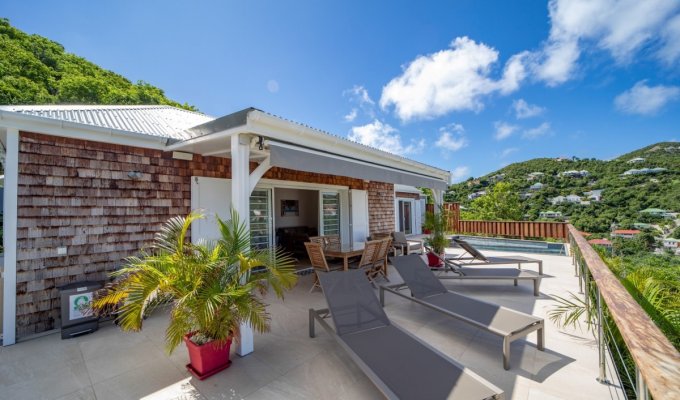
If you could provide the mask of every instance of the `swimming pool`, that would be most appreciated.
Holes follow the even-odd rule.
[[[468,242],[473,246],[481,250],[513,251],[518,252],[532,253],[549,254],[559,254],[566,255],[565,243],[558,243],[527,240],[509,239],[489,237],[465,236],[461,234],[460,238]]]

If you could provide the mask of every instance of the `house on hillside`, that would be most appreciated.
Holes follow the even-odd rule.
[[[505,179],[505,174],[497,174],[495,175],[490,177],[489,180],[490,182],[494,183],[502,181]]]
[[[642,214],[646,214],[661,217],[668,219],[673,219],[679,214],[667,210],[656,208],[646,208],[648,209],[641,210],[640,213]]]
[[[581,201],[581,197],[573,194],[566,196],[557,196],[551,199],[550,202],[554,205],[565,203],[570,203],[579,204],[583,201]]]
[[[545,186],[545,185],[539,182],[537,182],[529,187],[529,190],[534,191],[538,191],[544,188]]]
[[[663,238],[662,243],[664,248],[667,249],[671,250],[677,254],[680,254],[680,241],[679,239],[669,238]]]
[[[639,230],[634,230],[618,229],[611,232],[611,237],[618,237],[628,239],[633,238],[641,233],[641,231]]]
[[[527,180],[529,181],[533,181],[533,180],[542,178],[545,174],[541,172],[532,172],[527,175]]]
[[[557,211],[543,211],[539,213],[539,218],[554,219],[559,219],[563,218],[563,216],[561,212]]]
[[[606,239],[592,239],[587,241],[592,245],[597,245],[602,246],[606,248],[611,249],[612,247],[612,243],[610,240]]]
[[[519,199],[525,200],[531,198],[533,195],[533,193],[525,191],[526,192],[521,192],[519,196],[521,198]]]
[[[601,201],[603,189],[598,189],[600,190],[593,190],[582,193],[587,197],[587,199],[597,202]]]
[[[486,191],[478,191],[468,195],[467,197],[469,200],[473,200],[483,196],[486,194]]]
[[[647,159],[640,157],[636,157],[627,161],[627,163],[631,164],[632,163],[638,163],[643,162]]]
[[[622,172],[622,176],[634,175],[655,174],[659,173],[664,172],[668,169],[665,168],[644,168],[640,169],[632,169],[628,170],[623,173]]]
[[[348,140],[251,107],[219,118],[168,106],[120,106],[50,105],[46,106],[0,106],[0,140],[5,150],[4,211],[3,342],[6,346],[22,338],[61,327],[59,286],[75,282],[107,280],[107,274],[121,266],[124,259],[150,243],[161,224],[171,217],[188,213],[193,209],[205,209],[209,217],[195,222],[191,228],[191,240],[219,237],[215,215],[228,218],[233,207],[250,227],[253,247],[274,247],[284,234],[297,246],[305,235],[339,235],[342,243],[364,242],[369,235],[397,230],[418,234],[421,227],[421,195],[407,188],[424,187],[433,189],[435,201],[439,203],[450,180],[450,172]],[[246,332],[238,354],[248,354],[253,337]]]
[[[580,178],[589,176],[589,172],[586,170],[579,170],[581,171],[575,170],[571,170],[567,171],[564,171],[557,175],[563,177],[576,178]]]

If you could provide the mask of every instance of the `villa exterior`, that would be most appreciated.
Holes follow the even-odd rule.
[[[449,172],[350,141],[252,108],[218,118],[165,106],[0,106],[0,137],[6,153],[4,203],[4,263],[2,309],[4,346],[20,338],[60,327],[59,285],[88,280],[100,281],[151,240],[162,222],[170,217],[201,208],[212,216],[192,226],[192,239],[217,237],[214,214],[227,217],[232,206],[250,224],[254,246],[275,246],[279,227],[315,229],[319,234],[339,234],[345,243],[364,241],[369,234],[398,230],[419,233],[423,202],[414,186],[432,188],[437,202],[450,179]]]
[[[618,229],[620,230],[615,230],[611,233],[611,237],[618,237],[622,238],[629,239],[633,238],[641,233],[641,231],[639,230],[634,230]]]

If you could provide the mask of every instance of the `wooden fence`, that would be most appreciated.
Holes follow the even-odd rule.
[[[449,228],[455,233],[513,237],[522,239],[529,238],[553,238],[567,241],[568,236],[567,222],[520,221],[487,221],[465,220],[460,220],[460,208],[458,203],[445,203],[443,207],[449,215]],[[434,204],[427,204],[426,211],[430,213],[434,211]]]

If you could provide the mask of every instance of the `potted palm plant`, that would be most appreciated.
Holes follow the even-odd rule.
[[[297,279],[293,266],[295,261],[280,250],[257,250],[250,247],[250,233],[233,210],[229,221],[217,219],[221,235],[220,240],[189,242],[188,232],[192,222],[205,216],[195,211],[185,217],[179,216],[169,219],[156,235],[153,244],[138,256],[128,258],[124,267],[111,275],[115,280],[99,293],[93,304],[95,310],[108,310],[117,306],[119,326],[126,331],[141,331],[145,315],[161,304],[169,304],[170,321],[165,333],[166,349],[170,354],[184,341],[188,347],[190,360],[187,368],[201,380],[230,366],[229,351],[232,340],[239,337],[239,326],[247,323],[257,332],[269,331],[270,318],[262,297],[271,287],[281,299],[285,290],[293,287]]]
[[[428,248],[428,265],[431,267],[442,267],[443,263],[440,257],[444,257],[444,250],[450,240],[446,237],[446,233],[448,230],[448,213],[440,205],[438,209],[431,213],[426,213],[425,226],[429,229],[430,233],[429,235],[425,240],[425,244]]]

